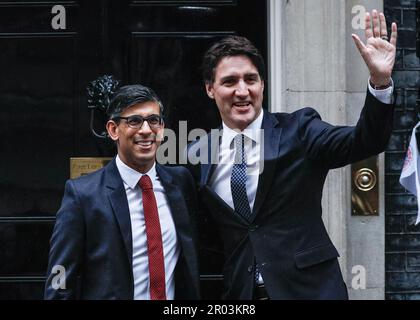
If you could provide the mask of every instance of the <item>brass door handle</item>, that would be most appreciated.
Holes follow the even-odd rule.
[[[354,176],[354,183],[357,188],[361,191],[367,192],[368,191],[372,190],[376,185],[377,181],[377,177],[374,171],[368,168],[364,168],[357,170]]]
[[[379,180],[378,171],[378,157],[375,156],[368,159],[355,163],[351,164],[352,177],[351,200],[352,207],[351,209],[352,215],[366,216],[371,215],[379,215],[379,205],[378,178]]]

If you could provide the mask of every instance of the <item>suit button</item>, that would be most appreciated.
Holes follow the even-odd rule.
[[[259,226],[257,225],[251,225],[249,228],[250,231],[253,232],[257,230]]]
[[[254,266],[250,265],[247,270],[249,273],[252,273],[253,269],[253,267]]]

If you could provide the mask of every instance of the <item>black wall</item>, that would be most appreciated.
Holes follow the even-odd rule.
[[[418,17],[419,11],[415,8],[419,6],[419,1],[411,0],[384,0],[386,20],[397,22],[399,27],[399,36],[397,46],[397,60],[393,77],[398,94],[397,107],[395,114],[394,131],[386,152],[386,170],[385,189],[386,208],[386,299],[420,299],[420,225],[414,226],[417,215],[417,201],[416,197],[408,193],[398,182],[406,152],[409,144],[412,129],[420,119],[419,115],[420,59],[419,61],[420,52],[416,52],[416,12]]]

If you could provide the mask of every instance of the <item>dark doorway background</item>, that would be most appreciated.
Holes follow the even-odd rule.
[[[96,0],[92,1],[0,1],[0,132],[2,137],[0,144],[0,299],[42,299],[50,237],[56,212],[60,206],[65,181],[69,176],[69,157],[91,157],[112,156],[115,151],[110,143],[93,137],[89,129],[89,113],[86,100],[86,87],[89,82],[104,74],[113,75],[124,84],[139,83],[152,87],[162,99],[166,110],[166,126],[177,130],[179,121],[188,120],[188,129],[201,128],[208,130],[220,124],[217,108],[206,96],[199,68],[202,55],[211,43],[228,34],[244,35],[253,41],[267,58],[267,10],[265,1],[245,0],[193,1],[117,1]],[[221,268],[222,258],[215,233],[203,234],[201,253],[201,273],[204,298],[218,298],[221,288]],[[66,10],[66,30],[52,30],[52,6],[62,4]]]

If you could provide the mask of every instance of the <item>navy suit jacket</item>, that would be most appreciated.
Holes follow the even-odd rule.
[[[128,202],[123,182],[116,165],[114,158],[107,166],[91,174],[67,182],[61,207],[57,214],[55,226],[52,234],[45,294],[45,299],[134,299],[134,286],[132,264],[132,234]],[[188,170],[182,167],[166,167],[156,164],[157,173],[164,187],[175,225],[177,236],[181,249],[175,272],[175,299],[199,299],[199,277],[194,225],[197,205],[194,182]],[[65,267],[66,288],[55,290],[52,285],[57,272],[51,272],[55,264]]]
[[[363,110],[356,126],[334,126],[322,121],[318,113],[310,108],[305,108],[292,113],[264,113],[262,125],[264,132],[264,167],[259,179],[253,211],[255,219],[249,224],[230,208],[208,185],[215,166],[210,164],[191,165],[190,168],[198,184],[202,212],[216,224],[219,230],[225,258],[223,273],[224,277],[224,299],[252,299],[254,283],[253,276],[254,256],[259,264],[269,296],[273,299],[347,299],[347,289],[342,277],[337,258],[339,254],[331,241],[323,224],[321,204],[322,190],[328,171],[382,152],[386,146],[392,130],[393,106],[383,104],[368,92]],[[211,146],[211,134],[196,143],[206,143]],[[217,159],[210,148],[207,152],[212,159]]]

